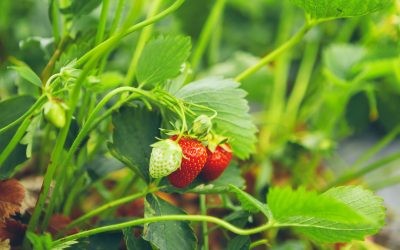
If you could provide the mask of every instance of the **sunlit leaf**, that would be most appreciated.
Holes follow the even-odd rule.
[[[311,17],[316,19],[325,18],[333,18],[350,17],[366,15],[367,14],[378,11],[386,7],[394,1],[390,0],[316,0],[290,0],[295,4],[305,10]]]
[[[178,36],[176,37],[160,37],[149,42],[144,48],[137,65],[137,79],[139,83],[143,85],[148,84],[153,85],[162,83],[166,80],[177,76],[183,64],[189,56],[191,45],[189,37]]]
[[[274,222],[281,226],[293,227],[298,231],[317,241],[324,242],[349,242],[352,240],[362,240],[367,236],[377,233],[384,224],[385,213],[381,199],[370,192],[360,187],[348,186],[333,188],[322,194],[318,194],[314,191],[306,191],[303,187],[293,191],[291,188],[274,188],[269,191],[267,198],[267,203],[272,213]]]
[[[175,95],[185,100],[190,104],[191,103],[202,105],[217,111],[217,116],[213,119],[214,129],[219,134],[229,137],[234,155],[242,159],[248,158],[250,154],[255,151],[256,133],[257,129],[253,122],[249,113],[249,105],[245,98],[246,92],[239,88],[239,83],[229,79],[213,78],[209,78],[190,83],[178,91]],[[212,116],[213,112],[193,106],[191,108],[197,115],[204,114]]]

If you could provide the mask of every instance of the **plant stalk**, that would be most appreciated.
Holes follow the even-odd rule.
[[[101,227],[85,231],[80,232],[76,234],[70,235],[53,242],[56,244],[61,244],[61,243],[86,237],[96,234],[111,231],[120,230],[124,228],[131,227],[144,224],[156,222],[167,221],[183,221],[208,222],[216,224],[234,233],[240,235],[249,235],[259,233],[278,226],[270,222],[260,226],[254,228],[246,229],[239,228],[223,220],[216,217],[211,216],[197,215],[166,215],[164,216],[159,216],[139,219],[122,223]]]
[[[206,48],[210,40],[211,35],[215,27],[218,23],[223,13],[226,1],[227,0],[217,0],[213,7],[209,16],[206,21],[205,25],[200,34],[199,40],[195,50],[194,50],[191,62],[191,65],[194,70],[197,68]]]
[[[258,63],[247,69],[238,75],[234,80],[239,82],[251,75],[260,69],[265,65],[270,62],[278,56],[300,42],[304,36],[315,24],[313,23],[306,23],[295,35],[276,49],[261,59]]]
[[[203,245],[203,249],[207,250],[209,249],[208,230],[208,225],[207,221],[203,221],[202,224]],[[207,215],[206,194],[200,194],[200,204],[201,214],[205,216]]]

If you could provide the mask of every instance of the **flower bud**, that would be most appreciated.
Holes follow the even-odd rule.
[[[62,128],[65,126],[66,120],[66,116],[65,111],[61,104],[58,103],[54,101],[48,101],[44,106],[44,115],[47,121],[51,123],[56,127],[58,128]]]
[[[204,115],[200,115],[194,120],[192,130],[195,135],[200,136],[204,136],[208,134],[210,132],[212,125],[211,119],[208,116]]]

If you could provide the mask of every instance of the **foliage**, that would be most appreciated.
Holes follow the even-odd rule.
[[[388,220],[381,199],[368,189],[396,184],[400,179],[389,168],[384,176],[380,171],[400,157],[399,152],[379,159],[378,154],[400,134],[398,107],[400,100],[399,40],[400,32],[398,25],[399,5],[391,0],[250,1],[238,0],[197,1],[191,0],[162,1],[88,0],[15,1],[2,0],[0,7],[0,246],[27,249],[109,249],[123,247],[130,249],[248,249],[263,245],[273,249],[330,249],[338,246],[330,243],[346,242],[349,249],[355,241],[378,233]],[[172,136],[177,140],[188,137],[202,149],[202,162],[214,162],[213,168],[225,171],[212,182],[200,173],[186,188],[175,188],[165,176],[181,169],[183,178],[193,172],[183,170],[180,159],[168,167],[162,160],[168,159],[170,147],[162,146],[151,149]],[[374,134],[380,140],[352,163],[343,161],[340,150],[347,142]],[[230,162],[221,169],[211,157],[218,145],[228,153]],[[375,180],[373,187],[363,176],[372,173],[391,178]],[[192,149],[183,160],[198,159],[199,153]],[[179,153],[182,148],[178,142],[173,151]],[[193,161],[199,171],[205,165]],[[160,168],[172,167],[160,174]],[[155,157],[150,165],[151,154]]]

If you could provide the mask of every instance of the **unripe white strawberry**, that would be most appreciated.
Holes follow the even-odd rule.
[[[151,145],[153,148],[151,153],[149,170],[151,177],[156,178],[160,178],[168,175],[175,171],[180,167],[182,159],[182,150],[178,143],[169,139],[163,140],[158,142]]]

